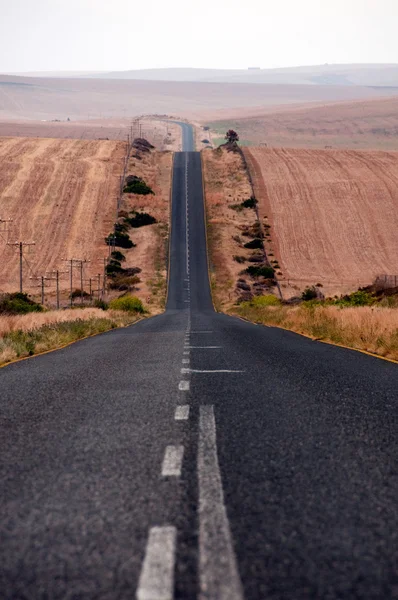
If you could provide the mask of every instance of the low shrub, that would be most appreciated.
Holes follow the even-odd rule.
[[[258,203],[257,199],[256,198],[252,196],[252,197],[242,202],[241,204],[243,208],[255,208]]]
[[[156,218],[149,214],[145,212],[131,211],[131,216],[125,219],[125,222],[129,224],[132,228],[138,228],[144,226],[153,224],[157,222]]]
[[[18,292],[14,293],[9,293],[0,295],[0,314],[7,314],[11,315],[16,314],[25,314],[31,312],[41,312],[44,310],[41,304],[39,304],[30,299],[27,294]]]
[[[93,305],[96,308],[98,308],[105,311],[108,310],[109,305],[108,304],[108,303],[101,299],[95,299]]]
[[[125,261],[126,259],[125,255],[121,252],[116,250],[111,253],[111,257],[114,261],[118,261],[120,263]]]
[[[244,244],[244,247],[250,249],[262,249],[263,247],[263,240],[259,238],[254,238],[254,239]]]
[[[109,246],[114,246],[121,247],[127,249],[131,248],[136,246],[130,238],[128,233],[114,231],[116,232],[109,234],[105,239],[105,243]]]
[[[143,313],[144,309],[142,302],[138,297],[125,295],[118,298],[112,300],[109,304],[109,308],[114,310],[118,310],[126,312],[130,312]]]
[[[126,185],[123,190],[124,193],[129,193],[143,195],[147,195],[151,194],[154,195],[152,188],[146,184],[143,180],[137,178]]]
[[[78,288],[76,288],[72,293],[71,295],[72,299],[77,298],[81,298],[81,297],[85,298],[89,298],[90,296],[91,295],[87,292]]]
[[[281,303],[279,299],[275,296],[271,294],[267,294],[269,295],[258,296],[254,297],[252,301],[251,302],[252,306],[256,307],[275,306],[280,305]]]
[[[233,260],[240,264],[242,264],[246,262],[246,258],[243,256],[238,255],[234,255],[233,258]]]
[[[302,300],[307,301],[309,301],[317,299],[318,295],[315,286],[310,286],[312,287],[306,287],[301,296]]]
[[[275,274],[275,272],[273,268],[265,265],[250,265],[245,271],[246,273],[252,277],[257,277],[261,276],[266,278],[269,279],[273,279]]]
[[[352,293],[348,295],[342,297],[335,302],[337,304],[344,307],[355,306],[369,306],[375,303],[375,298],[371,294],[367,292],[362,290],[357,291]]]
[[[131,276],[122,273],[114,277],[109,284],[109,288],[113,290],[126,291],[132,291],[134,286],[136,286],[141,280],[137,275]]]

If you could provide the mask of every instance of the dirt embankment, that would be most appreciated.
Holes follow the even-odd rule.
[[[245,153],[253,179],[261,217],[267,215],[271,228],[274,251],[283,273],[282,287],[288,295],[295,295],[309,285],[321,284],[326,295],[346,293],[364,285],[370,284],[378,273],[397,274],[398,236],[398,153],[388,152],[246,148]]]
[[[144,181],[154,192],[147,195],[124,193],[120,207],[119,215],[128,215],[133,211],[146,213],[156,219],[156,223],[136,228],[129,228],[129,234],[131,239],[136,246],[130,249],[115,248],[125,254],[126,260],[122,265],[123,268],[140,268],[139,279],[132,292],[139,297],[152,313],[160,312],[164,308],[166,296],[167,264],[170,211],[170,197],[173,156],[173,152],[159,152],[154,149],[146,151],[138,145],[131,153],[126,172],[127,177],[135,176]]]
[[[24,274],[24,289],[30,293],[38,293],[39,278],[57,269],[63,271],[67,269],[64,259],[76,258],[89,260],[84,269],[85,288],[89,285],[88,279],[104,271],[100,261],[106,253],[104,239],[114,219],[120,176],[127,144],[113,141],[100,141],[12,138],[0,138],[0,218],[14,220],[1,226],[0,249],[0,291],[16,291],[19,286],[19,258],[17,248],[5,245],[7,241],[35,242],[35,246],[25,248],[23,264]],[[46,297],[52,299],[55,293],[55,282],[48,280],[46,284]],[[68,289],[69,279],[67,274],[62,274],[60,280],[61,289]],[[76,283],[80,277],[77,269],[75,275]]]
[[[245,207],[243,203],[250,204],[252,190],[246,169],[240,153],[229,151],[223,146],[215,150],[206,149],[202,152],[207,220],[213,299],[218,309],[227,309],[239,299],[248,299],[255,294],[262,294],[265,290],[265,284],[263,280],[254,279],[244,272],[246,268],[263,263],[264,256],[262,249],[256,246],[259,237],[259,233],[255,210],[249,207]]]

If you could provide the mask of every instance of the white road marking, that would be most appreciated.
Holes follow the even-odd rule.
[[[188,346],[188,348],[195,349],[220,349],[223,347],[221,346]]]
[[[187,420],[189,417],[190,406],[188,405],[180,405],[176,407],[175,414],[175,420]]]
[[[216,428],[213,406],[205,405],[200,407],[199,428],[198,461],[199,501],[199,556],[200,600],[214,599],[221,600],[243,600],[243,590],[239,576],[225,504],[217,453]]]
[[[190,382],[185,380],[181,380],[179,384],[179,390],[184,391],[189,391],[190,387]]]
[[[190,359],[182,359],[182,364],[188,364],[190,363]]]
[[[180,369],[182,374],[195,373],[243,373],[246,371],[241,370],[219,369],[208,369],[210,370],[193,369],[184,367]]]
[[[211,334],[214,332],[212,331],[193,331],[190,333],[197,334]]]
[[[181,474],[182,463],[184,451],[184,446],[179,446],[170,445],[166,447],[164,458],[162,465],[162,476],[180,476]]]
[[[191,353],[189,351],[185,351],[184,350],[183,355],[188,355]]]
[[[137,600],[173,600],[174,596],[174,574],[176,542],[177,533],[175,527],[167,526],[161,527],[152,527],[149,532],[144,561],[141,572],[136,597]]]

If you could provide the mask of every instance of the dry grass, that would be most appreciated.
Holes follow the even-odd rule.
[[[252,224],[256,218],[253,209],[244,209],[240,213],[228,207],[239,203],[251,197],[251,187],[240,154],[229,152],[221,148],[217,150],[206,150],[202,152],[208,232],[210,261],[212,269],[211,275],[213,292],[213,299],[218,309],[232,304],[236,300],[235,284],[240,272],[245,266],[232,260],[234,255],[243,255],[247,256],[251,253],[232,238],[242,233],[240,227]]]
[[[30,313],[25,315],[5,316],[0,316],[0,365],[18,359],[61,347],[82,338],[130,324],[137,320],[137,316],[110,310],[105,312],[95,308],[52,311],[44,313]]]
[[[327,341],[370,352],[385,357],[398,360],[398,310],[393,308],[373,307],[358,307],[340,308],[336,306],[308,306],[304,305],[293,307],[286,306],[254,307],[249,303],[245,303],[234,309],[235,313],[254,322],[282,327],[310,336],[316,339]]]

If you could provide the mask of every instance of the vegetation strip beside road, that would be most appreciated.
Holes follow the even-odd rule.
[[[0,367],[13,362],[36,355],[59,349],[79,340],[117,328],[130,325],[140,318],[137,312],[125,312],[113,310],[105,311],[96,308],[74,309],[62,311],[51,311],[39,313],[32,313],[21,315],[0,315]]]
[[[362,306],[344,307],[307,303],[296,306],[289,306],[278,303],[273,304],[277,299],[273,297],[272,304],[265,306],[267,296],[232,308],[229,312],[255,323],[279,327],[290,330],[317,340],[366,352],[398,362],[398,310],[394,308],[371,306]]]

